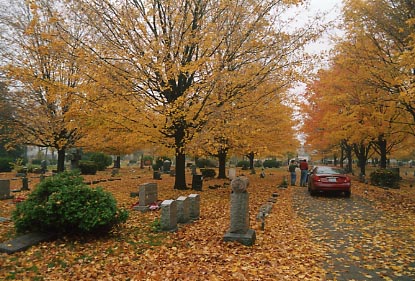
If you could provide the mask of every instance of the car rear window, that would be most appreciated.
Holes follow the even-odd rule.
[[[343,169],[331,167],[317,167],[316,172],[318,174],[344,174],[344,173]]]

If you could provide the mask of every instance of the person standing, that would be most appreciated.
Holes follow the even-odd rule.
[[[306,186],[308,170],[309,169],[307,161],[304,158],[302,161],[301,159],[299,166],[301,171],[300,180],[300,186],[304,187]]]
[[[288,169],[290,173],[290,182],[291,186],[295,186],[296,180],[296,168],[298,167],[295,161],[293,160],[291,160]]]

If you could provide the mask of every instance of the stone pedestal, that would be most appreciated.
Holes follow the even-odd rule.
[[[250,229],[245,233],[235,233],[227,232],[224,236],[224,241],[236,241],[246,246],[250,246],[254,245],[256,238],[256,234],[254,230]]]

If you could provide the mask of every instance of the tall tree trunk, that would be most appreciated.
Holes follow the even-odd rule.
[[[254,152],[250,152],[247,156],[249,160],[249,165],[250,165],[249,169],[252,170],[254,169],[254,156],[255,158]]]
[[[218,179],[226,179],[226,164],[227,150],[221,150],[218,152],[219,168]]]
[[[62,149],[58,149],[58,153],[57,168],[57,173],[64,172],[65,168],[65,150],[63,147]]]
[[[353,173],[352,157],[353,147],[353,146],[348,144],[347,141],[348,140],[342,140],[341,143],[342,153],[344,158],[347,159],[347,166],[346,171],[349,173]]]
[[[353,173],[353,166],[352,149],[350,146],[347,150],[346,148],[346,157],[348,161],[347,166],[347,172],[349,173]]]
[[[141,154],[140,165],[140,169],[144,169],[144,153]]]
[[[176,171],[174,189],[183,190],[187,189],[186,183],[185,170],[185,154],[184,149],[185,135],[185,121],[181,122],[179,122],[175,128],[175,144],[176,150],[175,148],[176,156]]]
[[[115,160],[114,163],[114,168],[119,168],[117,169],[121,168],[121,163],[120,165],[121,161],[121,156],[119,155],[117,155]]]
[[[187,189],[186,183],[185,172],[185,154],[183,153],[181,148],[177,148],[176,151],[176,171],[174,189],[183,190]]]
[[[365,144],[361,143],[359,144],[355,144],[354,147],[354,151],[357,157],[359,162],[360,174],[361,177],[366,176],[365,170],[368,157],[368,153],[370,149],[371,145],[370,144],[366,146]]]
[[[379,138],[377,144],[379,150],[380,158],[380,168],[381,168],[385,169],[387,166],[387,143],[386,139],[383,138],[383,136],[379,136]]]

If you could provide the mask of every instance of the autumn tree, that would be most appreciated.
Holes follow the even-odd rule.
[[[215,108],[214,104],[227,103],[244,95],[249,95],[250,91],[271,76],[286,79],[294,74],[293,67],[301,61],[292,59],[293,54],[316,35],[309,30],[289,34],[284,31],[283,11],[291,5],[300,1],[210,1],[204,0],[190,1],[130,0],[121,2],[101,1],[74,1],[74,11],[78,11],[80,22],[86,22],[95,29],[95,34],[99,34],[100,43],[84,41],[85,46],[95,55],[100,68],[107,68],[114,74],[116,82],[124,85],[129,100],[140,101],[140,107],[135,108],[143,121],[154,126],[140,132],[156,139],[175,150],[176,160],[176,178],[174,188],[179,189],[186,188],[185,175],[185,163],[186,147],[195,134],[202,129]],[[237,69],[243,69],[236,75],[229,74],[235,86],[230,92],[215,90],[219,82],[225,80],[229,73]],[[147,111],[153,112],[154,121],[144,116]]]
[[[210,119],[208,123],[192,142],[190,147],[198,155],[208,155],[218,158],[219,166],[219,173],[218,178],[226,178],[226,161],[229,154],[234,155],[242,155],[251,154],[255,157],[264,157],[270,155],[281,155],[289,149],[297,148],[298,146],[292,118],[292,110],[280,100],[283,96],[280,92],[278,96],[271,95],[260,101],[250,100],[243,102],[235,103],[231,105],[232,109],[228,111],[224,110],[218,110],[214,113],[215,117]],[[255,95],[250,96],[252,99]]]
[[[68,18],[64,18],[59,11],[62,3],[46,1],[14,2],[8,8],[4,7],[1,18],[1,24],[8,27],[7,32],[2,33],[1,41],[9,47],[2,49],[1,54],[4,64],[2,68],[7,79],[10,91],[7,98],[14,108],[14,114],[6,121],[7,125],[13,128],[7,136],[15,142],[21,144],[55,148],[58,152],[58,158],[57,171],[64,171],[65,151],[76,144],[82,135],[74,119],[70,117],[71,111],[78,107],[78,98],[76,94],[76,88],[83,81],[80,69],[81,51],[79,40],[83,31],[78,29]],[[59,26],[66,26],[70,26],[75,37],[64,37]]]
[[[403,111],[411,116],[413,120],[407,120],[402,123],[411,126],[406,128],[408,133],[413,134],[415,120],[414,116],[413,80],[414,70],[413,49],[413,40],[415,32],[413,21],[415,17],[415,2],[403,0],[374,0],[370,1],[354,0],[345,1],[344,9],[345,29],[351,42],[354,43],[356,38],[365,38],[367,44],[367,48],[362,48],[355,54],[355,60],[371,74],[365,78],[365,82],[373,87],[388,93],[384,99],[387,100],[394,100],[396,108]],[[349,54],[353,55],[353,49],[351,49]]]

